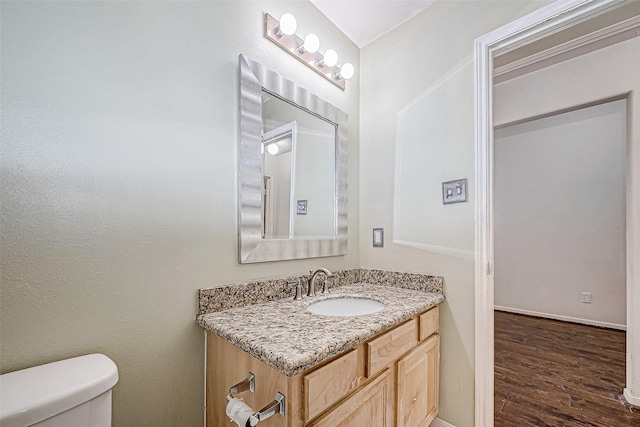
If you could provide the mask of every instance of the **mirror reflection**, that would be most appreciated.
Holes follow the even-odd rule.
[[[262,113],[263,133],[261,150],[263,183],[262,239],[299,239],[336,238],[336,125],[330,121],[304,110],[272,93],[262,90]]]
[[[238,198],[239,262],[248,263],[346,255],[348,243],[348,139],[347,114],[338,108],[302,87],[243,55],[239,55],[239,103]]]

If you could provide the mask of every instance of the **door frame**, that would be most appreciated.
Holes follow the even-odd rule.
[[[475,156],[476,160],[475,263],[475,427],[491,427],[494,423],[494,241],[493,148],[494,141],[493,124],[493,56],[519,47],[626,2],[628,0],[559,0],[493,31],[475,40]],[[638,214],[627,212],[627,258],[628,262],[627,293],[627,387],[624,391],[625,398],[634,405],[640,404],[640,399],[631,394],[634,376],[631,355],[630,338],[639,333],[633,326],[631,309],[634,304],[631,283],[636,283],[640,278],[631,275],[640,275],[628,266],[634,250],[633,239],[629,239],[632,215]],[[627,210],[632,193],[629,189],[630,182],[627,176]]]

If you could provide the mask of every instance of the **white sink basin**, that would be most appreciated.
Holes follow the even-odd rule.
[[[317,302],[307,307],[307,310],[312,313],[317,314],[331,316],[344,316],[342,317],[364,315],[374,313],[380,311],[385,308],[384,304],[377,301],[366,298],[359,298],[350,297],[346,298],[333,298]]]

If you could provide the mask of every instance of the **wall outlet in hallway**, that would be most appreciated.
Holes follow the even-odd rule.
[[[591,293],[589,292],[582,292],[581,295],[581,302],[584,303],[591,303]]]

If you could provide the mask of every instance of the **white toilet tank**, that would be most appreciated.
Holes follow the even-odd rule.
[[[24,427],[28,426],[49,427],[111,427],[111,390],[118,380],[118,372],[115,363],[104,354],[90,354],[0,375],[0,427]]]

